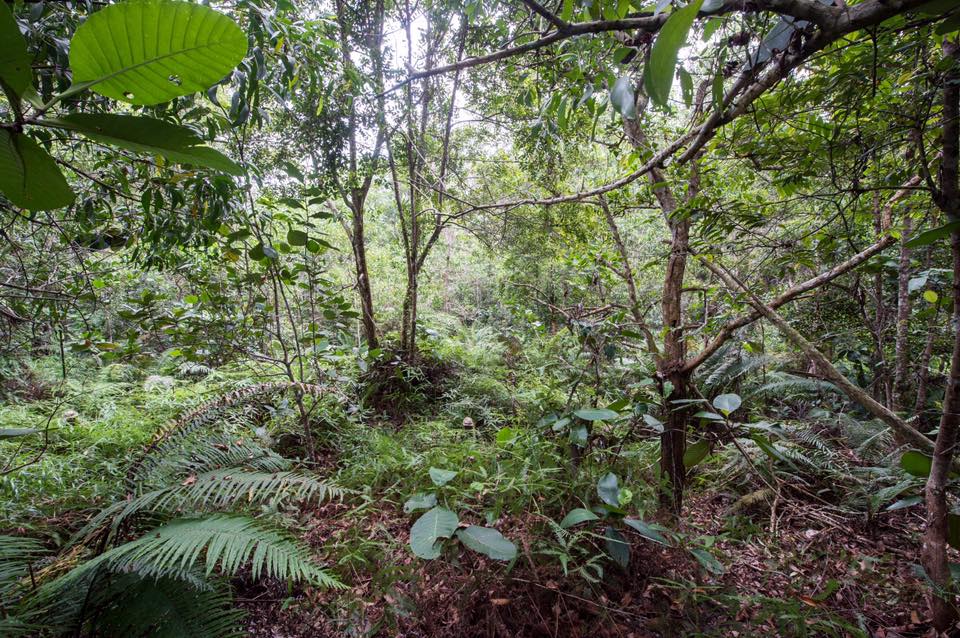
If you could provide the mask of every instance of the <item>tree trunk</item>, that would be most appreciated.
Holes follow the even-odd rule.
[[[672,384],[672,390],[664,393],[666,418],[661,436],[661,476],[669,482],[669,491],[661,491],[661,506],[677,515],[681,512],[686,472],[683,463],[685,448],[688,413],[686,405],[673,403],[689,398],[690,375],[684,371],[685,357],[684,336],[682,330],[682,292],[688,249],[690,223],[688,219],[678,220],[669,220],[672,235],[671,250],[666,269],[661,306],[664,331],[664,348],[658,364],[658,373],[663,382]]]
[[[891,409],[898,413],[903,410],[905,399],[908,389],[908,377],[910,353],[909,348],[908,333],[911,311],[911,302],[909,292],[910,266],[911,250],[905,245],[912,231],[912,223],[909,215],[904,215],[903,229],[899,261],[897,318],[895,348],[895,365],[893,391]],[[901,445],[904,441],[898,441]]]
[[[960,320],[960,231],[954,230],[951,236],[951,248],[953,260],[953,304],[952,327],[954,339],[949,377],[943,403],[943,408],[925,495],[927,519],[922,552],[923,565],[935,588],[930,600],[931,621],[936,631],[945,632],[955,628],[958,617],[955,592],[950,573],[947,553],[948,521],[949,508],[946,496],[946,487],[957,441],[957,430],[960,425],[960,331],[957,327]],[[960,158],[960,74],[955,69],[945,74],[943,85],[943,143],[939,191],[935,195],[936,203],[945,214],[948,222],[960,221],[960,189],[958,165]],[[960,48],[955,41],[945,40],[943,46],[945,57],[954,57],[954,62],[960,62]]]
[[[874,313],[872,329],[875,349],[871,366],[875,375],[872,387],[873,397],[888,407],[892,405],[890,386],[890,377],[885,355],[886,333],[889,313],[884,296],[884,272],[876,272],[873,279]],[[879,192],[874,192],[874,224],[876,237],[880,238],[884,231],[882,215],[879,202]]]
[[[379,342],[375,318],[371,284],[368,272],[365,245],[365,235],[363,211],[362,206],[359,211],[352,211],[352,235],[351,240],[356,272],[356,283],[361,305],[361,323],[364,337],[367,343],[368,348],[375,349],[379,347]]]
[[[957,431],[960,424],[960,330],[954,329],[954,340],[950,374],[944,400],[939,432],[936,440],[931,469],[926,488],[927,525],[923,546],[923,564],[928,576],[941,591],[935,591],[931,597],[931,614],[934,627],[939,631],[947,631],[955,625],[958,615],[947,554],[948,520],[949,509],[946,496],[946,486],[957,440]],[[960,252],[960,231],[954,231],[951,237],[951,245],[953,257],[953,291],[954,301],[953,326],[960,325]]]

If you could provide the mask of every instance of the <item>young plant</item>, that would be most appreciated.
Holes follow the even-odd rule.
[[[457,514],[448,508],[437,505],[438,499],[437,492],[441,490],[457,476],[459,472],[432,467],[429,470],[429,475],[437,491],[417,494],[411,497],[404,505],[404,512],[409,513],[424,509],[428,510],[415,521],[410,531],[410,548],[416,556],[428,560],[438,558],[447,542],[455,537],[464,545],[472,550],[496,560],[510,561],[514,559],[517,553],[516,546],[495,529],[461,523]]]

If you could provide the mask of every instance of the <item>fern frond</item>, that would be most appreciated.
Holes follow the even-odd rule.
[[[777,394],[784,395],[788,393],[803,394],[812,394],[826,391],[840,393],[839,389],[830,382],[791,375],[786,373],[777,373],[778,380],[760,386],[750,396]]]
[[[703,382],[704,390],[712,394],[718,389],[723,387],[732,380],[728,374],[729,370],[739,362],[740,358],[736,351],[726,352],[724,357],[714,366],[709,369],[709,372]]]
[[[128,483],[135,484],[140,473],[149,473],[158,462],[156,458],[165,456],[172,450],[177,448],[179,439],[187,438],[228,417],[228,411],[247,406],[252,406],[254,412],[262,410],[269,399],[282,392],[292,390],[316,397],[322,397],[328,394],[340,395],[335,388],[319,385],[296,382],[271,382],[247,386],[218,396],[183,414],[169,422],[157,432],[153,440],[130,466],[127,476]]]
[[[309,549],[279,531],[267,528],[250,517],[226,515],[214,515],[201,518],[187,518],[174,520],[133,541],[112,549],[87,562],[60,578],[61,586],[67,586],[103,569],[116,573],[136,573],[142,577],[183,577],[184,573],[203,563],[207,576],[217,569],[228,575],[234,575],[248,563],[254,578],[267,576],[285,580],[302,581],[325,587],[343,587],[340,582],[311,561]]]
[[[308,500],[321,501],[340,497],[345,493],[342,488],[304,472],[290,471],[272,473],[250,472],[240,468],[229,468],[216,470],[187,477],[182,483],[151,491],[123,502],[121,508],[106,508],[107,515],[95,517],[96,526],[112,518],[112,526],[115,530],[124,519],[142,512],[198,512],[213,509],[224,509],[268,503],[276,504],[284,500]],[[93,528],[89,524],[85,529],[89,531]]]
[[[195,571],[171,570],[169,575],[146,577],[134,570],[124,573],[115,573],[101,565],[88,569],[86,564],[44,585],[30,602],[28,611],[46,631],[58,635],[68,634],[106,636],[134,635],[139,636],[165,635],[170,636],[236,636],[236,628],[242,614],[229,608],[230,589],[216,580],[208,580]]]
[[[19,617],[0,617],[0,636],[7,638],[16,638],[20,636],[36,636],[41,628],[34,624],[28,622]]]
[[[190,473],[201,472],[223,468],[244,467],[265,472],[278,472],[291,469],[292,465],[291,461],[267,448],[248,441],[240,441],[224,436],[217,436],[209,439],[191,451],[188,457],[182,460],[172,459],[171,463],[177,464],[180,471]]]
[[[0,598],[7,600],[22,578],[28,575],[30,564],[46,553],[41,543],[35,539],[24,537],[0,536]]]
[[[232,605],[232,597],[228,588],[220,586],[198,591],[185,586],[181,581],[169,578],[145,579],[124,575],[110,584],[110,589],[118,594],[97,618],[97,635],[128,636],[146,636],[166,638],[225,638],[243,635],[240,623],[245,613]]]

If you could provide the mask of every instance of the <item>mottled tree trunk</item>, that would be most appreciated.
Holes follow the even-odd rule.
[[[953,324],[954,341],[948,381],[943,402],[943,408],[930,471],[925,493],[927,516],[922,555],[924,567],[935,588],[930,600],[931,621],[937,631],[945,632],[955,629],[958,615],[954,585],[950,573],[947,551],[949,505],[947,501],[946,488],[957,441],[957,430],[960,425],[960,331],[956,328],[960,320],[960,231],[954,230],[951,236],[951,248],[953,260]],[[946,215],[948,222],[960,221],[960,189],[958,165],[960,158],[960,72],[956,71],[960,56],[960,48],[955,41],[945,40],[943,47],[945,56],[954,58],[954,69],[946,73],[943,82],[943,146],[940,170],[940,185],[935,197],[937,205]]]
[[[375,317],[371,284],[368,272],[365,245],[365,233],[362,203],[359,209],[352,211],[352,232],[351,241],[354,258],[356,275],[356,284],[361,306],[361,324],[364,338],[369,348],[374,349],[379,347],[379,342]]]
[[[669,491],[661,491],[661,505],[677,515],[681,512],[686,471],[683,462],[685,449],[688,412],[685,405],[674,403],[690,398],[690,374],[684,371],[685,358],[684,337],[682,330],[682,291],[689,246],[689,220],[670,220],[672,240],[664,281],[661,307],[664,329],[664,345],[658,371],[662,381],[673,387],[664,395],[666,414],[661,441],[661,455],[660,464],[662,477],[669,482]]]
[[[912,223],[908,214],[904,218],[899,260],[897,317],[895,347],[895,364],[893,390],[891,409],[896,412],[902,412],[908,390],[908,379],[910,352],[908,339],[911,310],[911,302],[909,292],[911,250],[905,245],[912,231]]]

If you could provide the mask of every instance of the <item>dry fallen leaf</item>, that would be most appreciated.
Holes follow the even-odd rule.
[[[188,486],[194,484],[197,480],[197,476],[195,475],[189,475],[182,483],[183,486]]]

